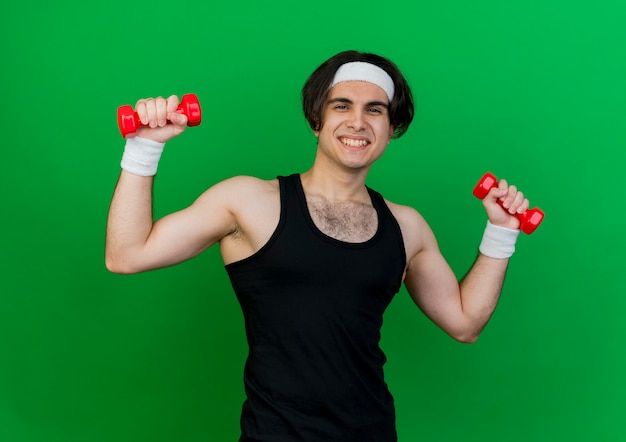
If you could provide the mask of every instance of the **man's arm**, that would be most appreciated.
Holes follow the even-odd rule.
[[[153,206],[152,195],[154,175],[160,151],[154,160],[154,148],[184,131],[186,126],[186,117],[175,112],[179,99],[173,96],[166,99],[161,98],[141,100],[137,103],[136,110],[142,121],[149,126],[141,129],[136,134],[140,137],[130,142],[136,150],[128,152],[128,144],[122,164],[123,169],[114,192],[108,216],[105,255],[106,265],[109,270],[119,273],[134,273],[172,265],[193,257],[226,235],[235,228],[235,218],[228,208],[226,192],[221,190],[224,186],[215,186],[204,193],[189,207],[153,222]]]
[[[194,257],[236,229],[236,221],[229,205],[229,182],[219,183],[203,193],[191,206],[153,222],[152,203],[152,177],[141,177],[122,171],[113,196],[108,217],[105,253],[107,269],[116,273],[135,273],[173,265]]]
[[[421,310],[442,329],[456,340],[469,343],[475,342],[495,310],[503,284],[509,259],[495,259],[479,254],[475,262],[460,284],[434,242],[434,236],[431,244],[425,246],[422,251],[410,261],[404,282],[411,297]]]
[[[474,343],[489,320],[495,309],[502,289],[509,260],[508,258],[496,258],[480,253],[473,265],[460,283],[439,250],[437,242],[430,228],[417,212],[405,211],[400,219],[408,250],[408,263],[404,282],[413,300],[428,317],[452,337],[462,342]],[[501,180],[498,187],[491,190],[483,202],[488,214],[491,230],[501,228],[505,235],[516,237],[517,232],[510,230],[519,228],[519,222],[513,214],[522,212],[528,208],[528,200],[514,187]],[[498,198],[503,202],[504,208],[497,204]],[[480,247],[489,255],[488,247]]]

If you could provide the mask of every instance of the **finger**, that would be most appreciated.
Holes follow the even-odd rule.
[[[158,99],[158,97],[154,99],[149,99],[145,101],[146,112],[147,120],[147,125],[151,128],[157,127],[158,118],[157,113],[157,106],[156,102]]]
[[[159,96],[155,102],[156,110],[156,123],[158,127],[164,127],[167,123],[167,112],[168,112],[166,100]]]
[[[183,114],[178,112],[178,107],[180,103],[179,99],[176,95],[172,95],[167,98],[168,119],[172,124],[181,126],[187,124],[187,117]]]
[[[173,124],[179,126],[186,126],[187,124],[187,118],[184,114],[180,114],[176,112],[173,112],[168,114],[168,120]]]
[[[510,209],[512,206],[515,200],[516,196],[518,192],[516,186],[512,185],[511,185],[507,187],[507,192],[505,196],[501,198],[502,204],[505,209]]]
[[[527,210],[529,205],[528,200],[524,196],[523,192],[517,191],[513,200],[510,205],[505,209],[511,214],[522,213]]]
[[[177,108],[178,107],[180,103],[179,99],[176,95],[172,95],[168,97],[166,102],[167,106],[167,112],[169,113],[176,112]]]
[[[498,189],[502,191],[508,191],[508,187],[509,187],[508,183],[505,179],[501,179],[498,183]]]
[[[188,121],[186,116],[182,113],[178,113],[178,107],[180,103],[179,99],[176,95],[172,95],[167,98],[168,119],[172,124],[180,126],[186,126]]]
[[[529,209],[529,201],[528,199],[523,197],[523,193],[522,196],[522,200],[518,207],[517,208],[516,212],[519,214],[523,213],[527,210]]]
[[[139,100],[138,100],[135,106],[135,111],[137,114],[142,124],[147,125],[149,120],[148,121],[147,110],[146,101],[150,99],[141,99]]]
[[[502,179],[498,183],[497,187],[494,187],[490,190],[488,195],[489,195],[493,202],[495,202],[495,200],[501,199],[506,196],[506,195],[508,188],[508,184],[506,180]]]

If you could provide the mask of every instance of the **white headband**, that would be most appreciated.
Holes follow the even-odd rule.
[[[331,85],[331,89],[338,83],[346,81],[363,81],[375,84],[384,90],[390,101],[393,99],[395,89],[393,80],[385,70],[373,64],[365,62],[350,62],[340,66],[335,75]]]

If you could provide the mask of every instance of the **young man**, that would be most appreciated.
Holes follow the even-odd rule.
[[[314,72],[303,87],[303,110],[318,140],[316,157],[309,171],[267,181],[245,176],[230,178],[208,189],[189,207],[153,222],[152,213],[152,185],[163,144],[186,130],[186,117],[174,112],[179,102],[177,97],[138,100],[136,110],[146,127],[137,130],[138,137],[128,139],[122,162],[122,170],[110,207],[106,247],[106,266],[115,273],[134,273],[178,264],[217,243],[243,311],[250,352],[245,367],[246,400],[241,414],[242,441],[359,441],[397,441],[393,400],[382,375],[385,357],[379,347],[382,314],[403,282],[418,307],[450,336],[462,342],[474,342],[495,309],[518,233],[519,222],[513,214],[525,212],[529,205],[523,194],[502,179],[483,201],[489,219],[475,263],[460,284],[441,253],[431,229],[416,210],[386,200],[364,184],[369,170],[393,138],[402,136],[413,119],[413,101],[408,84],[394,63],[377,55],[350,51],[334,55]]]

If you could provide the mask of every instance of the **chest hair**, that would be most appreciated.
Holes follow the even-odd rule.
[[[378,227],[378,219],[376,211],[372,205],[355,202],[346,201],[342,202],[331,202],[324,199],[313,199],[307,201],[309,212],[317,228],[326,235],[338,240],[347,242],[358,243],[366,241],[373,237]]]

